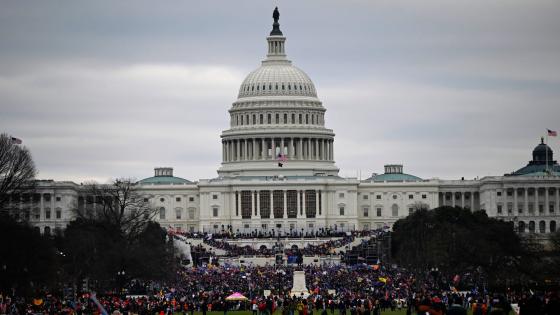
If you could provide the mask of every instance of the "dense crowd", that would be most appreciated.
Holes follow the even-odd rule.
[[[295,266],[220,266],[209,264],[202,267],[184,268],[176,272],[176,278],[172,286],[156,286],[139,296],[119,296],[107,294],[99,298],[99,303],[109,312],[117,311],[126,314],[171,314],[175,312],[190,313],[194,311],[226,311],[239,309],[252,310],[261,315],[277,314],[288,315],[297,313],[301,315],[325,315],[337,313],[341,315],[378,315],[388,309],[405,309],[408,314],[466,314],[464,310],[471,309],[473,314],[509,314],[513,305],[518,305],[522,315],[560,315],[559,297],[557,292],[508,291],[501,294],[493,294],[486,291],[481,283],[474,283],[469,291],[458,291],[453,288],[459,275],[451,277],[435,273],[430,269],[420,275],[396,266],[374,265],[347,266],[343,265],[304,266],[309,296],[290,296]],[[0,297],[0,314],[92,314],[99,309],[87,293],[75,298],[62,299],[53,294],[42,294],[30,299],[19,298],[10,294]],[[247,297],[247,301],[226,302],[226,297],[238,291]],[[466,279],[469,275],[460,275]]]
[[[204,243],[215,248],[226,251],[226,256],[230,257],[247,256],[271,256],[279,252],[289,256],[294,255],[301,255],[310,256],[335,254],[335,250],[349,244],[354,240],[354,236],[350,235],[345,235],[340,238],[328,240],[318,244],[309,244],[302,248],[288,248],[284,249],[280,243],[276,243],[270,248],[263,246],[259,248],[255,248],[251,246],[240,246],[224,239],[210,238],[204,239]]]

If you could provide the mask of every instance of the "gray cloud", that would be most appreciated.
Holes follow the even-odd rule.
[[[0,129],[22,138],[32,150],[42,178],[82,181],[92,179],[103,181],[113,176],[150,177],[154,165],[173,165],[178,176],[194,179],[214,177],[221,159],[220,131],[229,127],[227,109],[232,105],[243,77],[259,65],[265,54],[265,37],[271,26],[272,6],[280,5],[282,30],[288,38],[287,49],[289,57],[312,77],[327,110],[327,125],[337,133],[335,155],[344,176],[381,172],[383,163],[404,162],[406,171],[424,177],[454,178],[504,174],[524,165],[545,128],[559,129],[560,99],[560,37],[560,5],[555,1],[336,1],[250,1],[173,1],[157,4],[151,1],[95,1],[85,3],[32,1],[2,2],[0,13]],[[558,151],[558,141],[551,141],[551,146]]]

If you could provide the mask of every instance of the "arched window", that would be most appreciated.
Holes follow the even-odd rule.
[[[539,223],[539,233],[545,233],[546,228],[546,224],[545,221],[541,220]]]
[[[311,115],[311,122],[314,126],[315,122],[315,115]]]
[[[524,221],[520,221],[518,224],[518,229],[519,233],[524,233],[526,228],[525,226],[525,222]]]
[[[266,123],[271,124],[272,117],[271,114],[268,114],[268,120],[267,118],[268,122]]]
[[[252,124],[255,125],[256,123],[256,116],[254,113],[253,116],[252,121],[253,119]]]
[[[166,208],[162,207],[159,210],[159,216],[160,220],[165,220],[166,216],[165,209]]]
[[[556,231],[556,221],[552,220],[554,221],[550,221],[549,225],[549,229],[550,233],[555,233]]]
[[[279,124],[280,116],[278,113],[276,113],[275,118],[275,123],[278,124]]]
[[[286,124],[288,123],[288,114],[286,113],[284,113],[284,119],[283,123]]]
[[[398,210],[399,208],[397,204],[393,204],[392,207],[392,215],[393,217],[397,217],[398,215]]]
[[[49,235],[51,234],[51,228],[48,226],[47,225],[44,229],[44,234],[48,236]]]
[[[302,124],[302,114],[299,114],[299,124]]]
[[[305,117],[305,124],[309,124],[309,114],[306,114]]]
[[[259,123],[262,124],[263,124],[263,114],[260,114],[260,118]]]
[[[529,231],[530,233],[534,233],[535,231],[535,223],[534,221],[530,221],[529,224]]]
[[[291,122],[293,125],[295,123],[296,119],[295,120],[295,115],[296,114],[292,113]]]

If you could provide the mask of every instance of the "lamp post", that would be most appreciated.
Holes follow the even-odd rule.
[[[125,274],[124,268],[123,270],[117,272],[117,289],[119,294],[122,293],[123,288],[124,284],[124,280]]]

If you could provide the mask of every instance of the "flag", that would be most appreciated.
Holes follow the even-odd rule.
[[[549,136],[551,136],[556,137],[557,135],[557,131],[552,131],[554,130],[547,129],[548,135]]]
[[[12,137],[11,136],[11,140],[13,144],[22,144],[22,140],[18,138]]]
[[[286,156],[280,153],[279,155],[278,153],[278,167],[283,167],[283,162],[284,164],[287,160]]]

